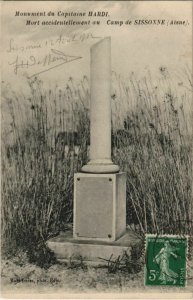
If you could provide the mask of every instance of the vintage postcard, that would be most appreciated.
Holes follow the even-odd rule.
[[[193,295],[193,197],[192,193],[193,183],[193,117],[192,46],[192,1],[1,1],[1,215],[1,295],[6,298],[81,298],[190,299]]]

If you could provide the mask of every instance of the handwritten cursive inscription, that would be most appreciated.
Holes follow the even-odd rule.
[[[78,43],[78,42],[82,43],[88,41],[86,40],[98,39],[102,38],[96,36],[91,33],[85,33],[77,34],[79,33],[74,33],[67,37],[61,34],[59,36],[53,37],[53,38],[40,41],[32,41],[27,43],[22,44],[18,43],[15,39],[11,38],[9,41],[7,52],[10,53],[16,53],[34,50],[35,49],[42,49],[48,47],[56,47],[62,45],[66,45],[72,43]]]
[[[18,70],[23,69],[28,69],[34,66],[41,66],[46,69],[44,69],[41,71],[30,76],[30,78],[39,74],[42,73],[49,71],[49,70],[60,66],[66,63],[67,63],[83,58],[79,56],[74,56],[68,55],[61,51],[53,49],[51,49],[50,53],[49,53],[42,58],[40,59],[33,55],[29,56],[28,58],[24,60],[23,58],[18,55],[16,57],[13,62],[9,62],[9,65],[13,66],[13,70],[16,75],[18,74]]]

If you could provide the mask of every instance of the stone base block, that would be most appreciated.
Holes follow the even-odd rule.
[[[58,260],[63,261],[75,260],[75,261],[80,259],[80,256],[84,262],[91,264],[102,265],[108,263],[104,260],[108,260],[112,256],[113,259],[117,258],[117,257],[122,255],[126,252],[129,256],[131,251],[131,247],[138,242],[137,238],[131,231],[127,230],[125,234],[121,238],[116,241],[112,242],[105,242],[82,240],[77,240],[73,238],[72,231],[68,231],[62,234],[47,241],[48,246],[55,254]]]

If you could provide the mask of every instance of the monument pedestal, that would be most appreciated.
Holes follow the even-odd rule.
[[[51,239],[47,243],[48,247],[53,251],[58,259],[67,261],[70,259],[76,260],[82,256],[83,261],[95,264],[101,264],[105,262],[100,259],[108,260],[113,254],[113,258],[123,255],[125,251],[129,256],[131,250],[132,242],[136,242],[136,238],[132,238],[132,234],[126,228],[126,173],[119,172],[121,173],[109,174],[96,174],[76,173],[74,177],[74,211],[73,230],[65,232],[61,235]]]
[[[113,259],[113,260],[121,256],[126,252],[129,257],[130,255],[132,246],[136,245],[138,241],[136,235],[131,231],[127,229],[125,233],[122,237],[117,240],[113,242],[82,240],[78,240],[73,238],[72,230],[64,232],[58,236],[51,239],[46,242],[48,246],[55,254],[56,258],[60,261],[68,262],[71,261],[80,261],[80,259],[87,264],[92,265],[106,265],[107,261],[105,260]]]

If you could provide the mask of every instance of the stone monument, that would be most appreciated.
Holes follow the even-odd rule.
[[[55,253],[59,259],[67,259],[71,257],[82,256],[84,260],[88,261],[97,262],[99,257],[107,259],[113,254],[115,256],[121,255],[122,251],[129,251],[131,243],[128,233],[126,231],[126,174],[119,171],[119,167],[112,162],[111,157],[111,40],[108,36],[91,47],[91,74],[90,78],[91,82],[90,119],[90,159],[87,165],[83,166],[80,173],[74,174],[74,200],[73,223],[73,232],[66,232],[60,236],[48,241],[48,245]]]
[[[73,236],[77,239],[97,239],[110,241],[114,241],[119,237],[124,234],[126,227],[126,182],[125,173],[119,173],[119,167],[112,162],[111,157],[111,41],[109,37],[104,39],[93,45],[91,49],[91,74],[90,78],[91,82],[90,119],[90,160],[87,165],[82,167],[82,173],[75,174],[74,205],[74,229]]]

